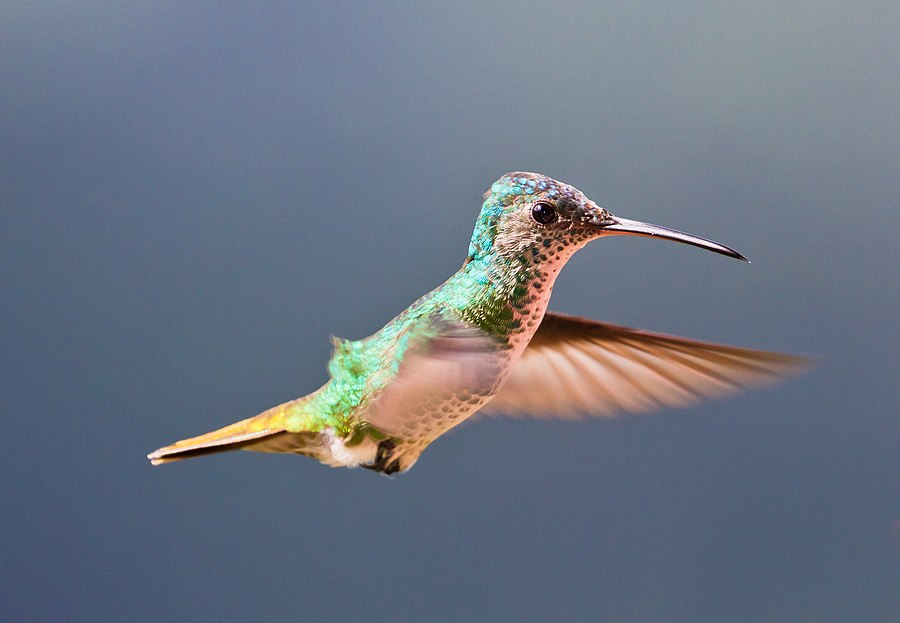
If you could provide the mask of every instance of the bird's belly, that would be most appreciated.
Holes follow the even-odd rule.
[[[370,469],[388,474],[406,471],[416,462],[420,454],[437,438],[475,413],[491,398],[496,390],[484,394],[467,391],[455,392],[444,400],[434,400],[424,401],[413,409],[398,432],[379,442],[375,442],[374,458],[359,464]]]
[[[406,411],[399,420],[400,426],[391,432],[393,436],[406,442],[423,443],[423,447],[473,415],[487,403],[499,390],[512,367],[510,360],[518,354],[508,351],[495,362],[491,372],[480,377],[478,383],[468,383],[463,387],[437,387],[421,396],[419,400],[407,405]]]
[[[407,441],[424,441],[429,443],[455,426],[461,423],[480,409],[495,392],[484,395],[464,391],[452,394],[447,400],[425,402],[411,413],[407,423],[401,432],[402,438]]]

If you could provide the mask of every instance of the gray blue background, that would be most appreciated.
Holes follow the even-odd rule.
[[[0,608],[4,620],[127,621],[538,621],[897,621],[900,610],[900,287],[900,6],[895,2],[456,2],[188,3],[154,2],[6,2],[0,5],[0,410],[2,414]],[[684,246],[634,238],[604,239],[574,257],[556,285],[554,309],[685,336],[818,356],[815,371],[777,387],[685,410],[615,420],[570,422],[482,418],[457,428],[430,448],[411,472],[391,480],[363,470],[333,470],[301,458],[239,452],[152,469],[143,456],[160,445],[224,425],[314,389],[324,380],[330,333],[353,339],[368,335],[460,266],[483,191],[503,172],[536,170],[574,184],[615,214],[690,231],[734,246],[753,260],[751,266]]]

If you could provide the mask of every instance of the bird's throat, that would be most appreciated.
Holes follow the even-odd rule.
[[[526,344],[539,325],[546,310],[556,277],[567,258],[540,262],[525,256],[506,257],[492,255],[471,260],[445,283],[442,289],[445,302],[456,308],[464,320],[474,324],[497,339],[502,340],[514,347],[520,344]]]

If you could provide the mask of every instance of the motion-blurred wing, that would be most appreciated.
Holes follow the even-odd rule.
[[[501,346],[497,341],[475,326],[436,313],[422,319],[408,330],[398,341],[398,366],[396,375],[368,408],[365,419],[382,432],[398,437],[411,438],[449,428],[457,422],[453,421],[453,401],[470,400],[493,391],[500,374]]]
[[[643,412],[666,406],[684,406],[702,399],[728,395],[749,387],[769,384],[784,376],[800,372],[810,364],[807,360],[796,356],[733,347],[641,331],[590,320],[553,313],[548,313],[502,389],[485,408],[490,411],[544,417],[563,417],[581,414],[609,417],[620,411]]]

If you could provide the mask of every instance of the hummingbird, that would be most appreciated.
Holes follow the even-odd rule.
[[[442,284],[416,301],[372,336],[354,341],[334,338],[327,383],[311,393],[215,431],[166,446],[147,455],[154,465],[234,449],[305,455],[334,467],[363,467],[388,475],[409,470],[431,442],[480,411],[543,417],[602,416],[687,405],[702,399],[727,395],[747,387],[763,385],[804,369],[807,360],[796,356],[722,345],[633,329],[546,310],[556,278],[571,255],[591,241],[614,235],[651,237],[692,245],[747,262],[747,258],[727,246],[684,232],[615,216],[573,187],[538,173],[512,172],[501,176],[485,194],[463,266]]]

